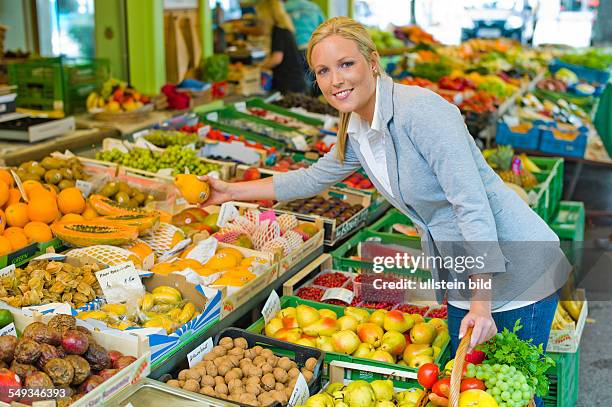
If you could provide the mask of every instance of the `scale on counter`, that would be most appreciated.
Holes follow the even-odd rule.
[[[18,141],[28,142],[32,143],[50,138],[75,130],[76,127],[74,117],[69,117],[58,119],[33,117],[29,115],[21,113],[11,113],[0,116],[0,139]]]

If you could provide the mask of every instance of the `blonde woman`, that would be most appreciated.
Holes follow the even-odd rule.
[[[490,339],[500,329],[513,326],[520,317],[523,327],[519,334],[545,346],[558,299],[558,290],[565,281],[569,267],[555,234],[538,215],[511,190],[504,183],[487,164],[468,131],[458,109],[433,92],[422,88],[395,84],[381,69],[375,46],[363,26],[348,17],[337,17],[324,22],[313,34],[307,50],[308,63],[326,100],[341,113],[338,140],[333,150],[310,167],[251,182],[230,183],[209,179],[212,189],[211,204],[234,200],[272,199],[281,201],[312,196],[339,181],[362,166],[378,190],[398,209],[408,216],[419,230],[424,252],[429,256],[456,259],[456,265],[433,266],[432,275],[438,280],[461,279],[478,286],[467,293],[449,289],[449,327],[453,348],[469,327],[473,328],[471,347]],[[482,267],[459,265],[459,255],[472,254],[483,262]],[[490,290],[482,284],[492,282]]]

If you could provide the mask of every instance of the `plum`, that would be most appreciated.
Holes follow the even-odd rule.
[[[89,341],[87,335],[77,330],[73,329],[70,329],[65,331],[62,337],[61,343],[62,347],[66,352],[67,354],[71,354],[82,355],[88,350],[89,346]]]
[[[111,367],[111,361],[107,352],[102,346],[95,344],[91,344],[83,356],[89,363],[92,371],[100,371],[105,369]]]
[[[93,375],[86,379],[79,387],[79,392],[85,394],[90,392],[104,382],[103,378],[97,375]]]

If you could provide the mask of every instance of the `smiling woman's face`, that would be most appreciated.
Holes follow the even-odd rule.
[[[374,103],[376,83],[374,72],[375,62],[368,62],[360,52],[355,42],[337,35],[331,35],[320,42],[312,49],[311,62],[318,85],[327,101],[340,112],[344,113],[365,111],[369,105]]]

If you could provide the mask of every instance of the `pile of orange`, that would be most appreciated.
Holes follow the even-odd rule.
[[[24,200],[9,171],[0,168],[0,255],[5,255],[22,248],[33,242],[45,242],[51,240],[53,236],[49,225],[60,220],[72,220],[76,221],[84,219],[87,212],[88,207],[80,190],[76,187],[66,188],[58,193],[54,188],[32,180],[25,181],[22,185],[28,199],[28,203]]]

